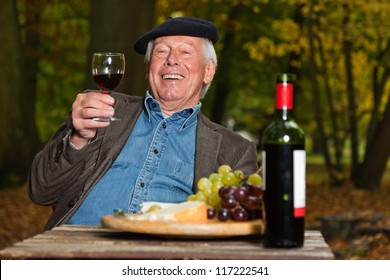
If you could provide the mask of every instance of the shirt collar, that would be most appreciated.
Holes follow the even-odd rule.
[[[165,118],[162,112],[161,107],[158,101],[153,98],[149,91],[147,91],[145,97],[144,103],[148,120],[150,122],[151,116],[155,116],[159,118],[174,121],[179,121],[181,124],[181,129],[185,129],[191,126],[197,122],[197,115],[200,110],[202,103],[200,102],[196,105],[192,107],[186,108],[169,116]]]

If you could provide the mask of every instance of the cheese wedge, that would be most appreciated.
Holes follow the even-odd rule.
[[[207,207],[205,203],[200,201],[187,201],[184,202],[165,207],[161,209],[137,215],[133,215],[127,216],[128,219],[136,221],[159,221],[182,222],[207,222]]]
[[[148,201],[149,202],[144,202],[141,204],[141,208],[140,213],[144,214],[152,211],[156,211],[158,209],[163,209],[169,207],[171,207],[177,205],[177,203],[164,203],[160,202]]]

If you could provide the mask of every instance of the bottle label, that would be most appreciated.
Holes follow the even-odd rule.
[[[294,208],[294,217],[305,217],[305,210],[306,184],[305,180],[306,166],[306,152],[303,150],[293,150],[293,164],[294,168],[293,183],[294,202],[293,200]]]
[[[286,109],[290,110],[293,109],[293,84],[287,83],[281,83],[276,85],[276,103],[275,105],[276,109]]]
[[[262,166],[263,190],[269,205],[272,209],[268,209],[272,212],[279,211],[286,211],[296,218],[300,218],[305,216],[306,197],[306,182],[305,178],[306,174],[306,152],[302,147],[294,145],[281,145],[269,144],[264,146],[262,153]]]

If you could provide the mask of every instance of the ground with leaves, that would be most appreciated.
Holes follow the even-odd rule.
[[[390,183],[389,174],[385,175],[383,187],[375,191],[359,190],[346,183],[339,188],[328,186],[320,175],[309,175],[307,179],[307,211],[306,224],[307,228],[326,230],[323,223],[324,217],[339,218],[349,221],[353,227],[347,234],[340,232],[334,232],[327,240],[337,259],[390,259]],[[0,249],[41,232],[45,223],[51,211],[49,207],[43,207],[35,205],[28,199],[26,186],[21,186],[17,188],[6,188],[0,190]],[[316,170],[309,166],[307,174],[320,174]]]

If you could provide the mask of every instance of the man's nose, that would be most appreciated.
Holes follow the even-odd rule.
[[[179,63],[179,59],[177,53],[173,51],[170,51],[169,55],[167,57],[165,64],[168,66],[173,66],[181,64]]]

